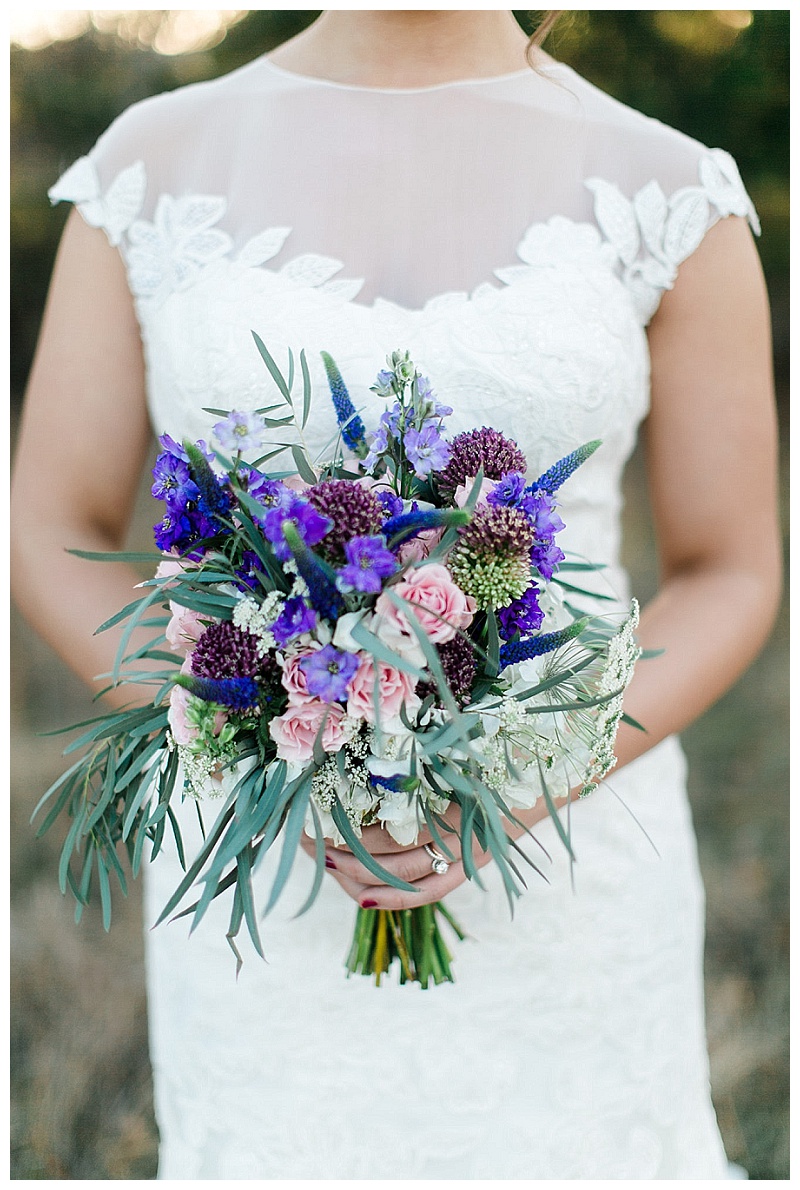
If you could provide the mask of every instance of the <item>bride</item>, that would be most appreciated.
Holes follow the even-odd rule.
[[[148,993],[161,1178],[712,1179],[729,1176],[709,1094],[702,993],[703,903],[680,748],[675,736],[729,687],[761,647],[773,620],[780,582],[775,500],[775,434],[766,294],[751,231],[758,222],[732,159],[619,104],[546,54],[522,34],[510,11],[330,11],[290,42],[225,77],[134,104],[52,189],[51,198],[76,203],[60,247],[26,403],[14,481],[15,593],[31,622],[86,682],[111,668],[116,642],[92,631],[130,599],[135,577],[124,565],[89,567],[64,549],[107,550],[122,546],[151,433],[206,437],[212,422],[202,408],[264,406],[265,371],[251,349],[254,328],[276,356],[306,347],[319,406],[310,422],[313,448],[328,440],[323,349],[334,355],[369,423],[380,410],[369,388],[389,351],[406,349],[453,409],[453,432],[488,423],[515,436],[535,473],[586,440],[604,443],[564,491],[565,549],[609,564],[601,588],[624,604],[629,590],[619,563],[620,475],[643,423],[661,575],[660,591],[641,616],[640,643],[663,654],[639,666],[625,708],[648,732],[620,731],[617,768],[592,797],[569,806],[577,860],[573,883],[552,823],[537,805],[524,820],[550,855],[545,881],[532,882],[512,923],[491,863],[476,890],[458,861],[439,875],[423,845],[400,848],[376,826],[363,839],[389,869],[417,885],[416,905],[445,896],[471,937],[458,948],[455,984],[429,990],[345,979],[342,967],[355,906],[404,907],[411,896],[377,882],[346,849],[329,846],[326,889],[310,913],[295,921],[312,865],[299,855],[285,902],[265,922],[266,964],[248,955],[238,982],[225,938],[226,906],[216,904],[191,939],[182,921],[147,932]],[[177,857],[162,855],[146,874],[146,913],[154,921],[182,872]],[[198,843],[194,817],[179,807],[184,834]]]

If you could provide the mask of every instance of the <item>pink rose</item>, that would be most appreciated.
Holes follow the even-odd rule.
[[[445,529],[439,528],[424,531],[401,545],[398,551],[398,558],[401,563],[412,561],[424,561],[440,541]]]
[[[415,678],[381,661],[378,665],[379,685],[378,699],[381,721],[385,722],[398,716],[404,702],[409,719],[422,704],[414,692],[416,683]],[[375,681],[374,659],[367,654],[362,654],[360,665],[350,684],[347,711],[351,717],[375,723],[374,689]]]
[[[172,650],[188,654],[199,639],[208,623],[210,617],[206,616],[202,620],[198,613],[190,609],[170,601],[171,618],[165,632],[166,637]]]
[[[321,743],[324,752],[336,752],[343,746],[347,737],[344,708],[337,704],[327,704],[314,698],[306,702],[290,706],[284,714],[272,719],[269,725],[270,734],[277,746],[277,755],[281,760],[306,762],[313,757],[313,748],[320,726],[327,715]]]
[[[462,508],[465,506],[474,485],[475,477],[467,477],[465,483],[460,485],[455,489],[454,500],[457,507]],[[477,499],[477,504],[486,503],[488,495],[493,491],[496,485],[497,481],[492,479],[484,478],[481,484]]]
[[[155,578],[171,577],[181,573],[185,570],[185,566],[181,560],[168,558],[159,562],[155,574]]]
[[[288,692],[290,705],[299,705],[312,701],[314,697],[308,694],[306,673],[300,667],[301,661],[310,656],[315,650],[311,649],[294,654],[286,660],[281,677],[281,683]]]
[[[465,628],[470,624],[477,606],[474,598],[465,594],[453,581],[448,570],[440,564],[429,563],[408,572],[406,578],[393,587],[394,593],[416,606],[418,622],[433,642],[443,643],[452,639],[456,634],[456,630]],[[388,616],[388,608],[395,609],[385,593],[376,600],[376,613],[381,617]],[[398,615],[407,618],[401,611]],[[408,625],[409,633],[414,632]]]

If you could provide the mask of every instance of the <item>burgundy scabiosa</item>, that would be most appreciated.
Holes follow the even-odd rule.
[[[271,707],[285,701],[285,692],[280,682],[281,670],[272,656],[260,654],[258,650],[258,638],[227,621],[209,625],[199,638],[191,655],[191,669],[194,676],[218,682],[236,679],[252,679],[258,687],[259,700]]]
[[[345,544],[355,537],[373,536],[380,533],[384,517],[384,510],[376,496],[371,490],[351,481],[334,479],[319,483],[309,488],[304,495],[318,513],[330,521],[331,526],[322,543],[319,551],[322,557],[336,565],[345,563]],[[306,539],[309,545],[314,544]]]
[[[451,498],[458,486],[475,477],[482,467],[485,478],[500,479],[510,472],[524,472],[527,465],[525,457],[516,443],[493,428],[482,427],[457,435],[451,444],[451,455],[448,464],[434,476],[439,489],[443,496]]]
[[[530,585],[531,575],[529,555],[534,542],[533,530],[526,515],[519,509],[486,504],[477,507],[470,522],[459,532],[460,539],[451,553],[449,567],[457,584],[465,593],[474,597],[480,609],[504,607],[522,596]]]
[[[463,707],[469,702],[477,670],[475,652],[469,640],[458,633],[450,640],[436,646],[446,681],[457,703]],[[417,684],[416,693],[423,699],[430,694],[434,695],[437,705],[441,705],[437,685],[430,680]]]

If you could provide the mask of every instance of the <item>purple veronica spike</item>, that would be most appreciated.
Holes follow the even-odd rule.
[[[247,710],[255,707],[258,702],[259,690],[256,681],[251,677],[243,677],[220,679],[214,679],[185,674],[178,674],[175,679],[176,683],[182,686],[195,696],[234,710]]]
[[[560,460],[531,485],[531,490],[542,489],[552,494],[566,481],[574,471],[588,459],[601,444],[601,440],[597,439],[586,443]]]
[[[341,431],[342,439],[346,446],[362,458],[367,454],[366,435],[363,421],[356,411],[335,360],[324,350],[321,354],[325,367],[337,420]]]
[[[278,646],[282,648],[291,640],[304,633],[313,631],[317,622],[317,615],[313,608],[308,607],[304,600],[298,596],[286,600],[282,612],[276,621],[271,625],[270,630]]]
[[[382,586],[382,580],[396,571],[398,565],[394,556],[387,548],[384,536],[360,536],[346,543],[344,548],[347,564],[339,572],[337,584],[342,591],[353,590],[372,593],[380,593]]]
[[[403,542],[426,530],[451,525],[466,525],[470,519],[470,514],[464,509],[440,509],[420,510],[413,506],[411,511],[388,519],[383,523],[382,530],[385,537],[392,540],[392,548],[396,548]]]
[[[309,694],[326,702],[335,702],[344,701],[347,697],[347,688],[359,666],[359,659],[353,654],[342,651],[330,644],[300,660],[299,665],[306,677],[306,686]]]
[[[586,620],[579,620],[559,631],[539,635],[523,641],[509,642],[502,646],[500,652],[500,666],[501,670],[512,664],[516,664],[553,651],[575,638],[585,628]]]

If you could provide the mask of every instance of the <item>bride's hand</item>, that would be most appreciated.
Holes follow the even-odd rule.
[[[365,867],[349,849],[326,843],[326,865],[329,873],[362,908],[399,909],[412,908],[440,900],[466,880],[459,837],[455,832],[459,825],[460,808],[452,804],[442,817],[455,829],[451,832],[440,830],[441,838],[453,856],[445,873],[439,874],[432,870],[432,857],[425,849],[426,844],[439,853],[444,854],[433,842],[427,829],[421,832],[416,842],[406,846],[397,843],[383,827],[375,825],[362,830],[361,843],[389,873],[415,886],[415,891],[397,889],[385,883]],[[517,811],[517,815],[528,827],[548,813],[542,805],[526,812]],[[475,841],[473,847],[473,864],[479,869],[491,861],[491,853],[483,851]],[[314,855],[314,842],[304,835],[301,844],[310,855]],[[511,838],[518,838],[523,830],[507,822],[507,832]]]

